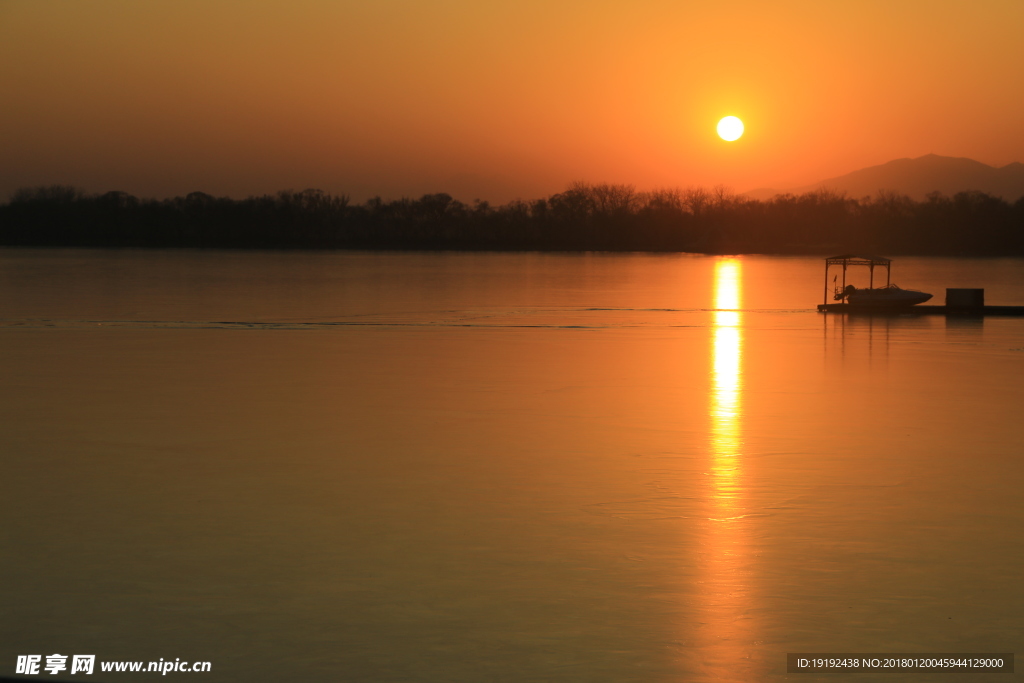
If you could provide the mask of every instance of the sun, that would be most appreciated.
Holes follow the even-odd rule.
[[[719,121],[717,125],[717,131],[719,136],[726,141],[735,141],[743,135],[744,129],[744,124],[740,119],[734,116],[726,116]]]

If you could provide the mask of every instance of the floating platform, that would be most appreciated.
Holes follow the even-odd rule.
[[[899,307],[886,307],[840,303],[820,304],[816,307],[819,312],[880,315],[946,315],[969,316],[1024,316],[1024,306],[992,306],[968,307],[941,305],[918,305]]]
[[[888,306],[842,303],[824,303],[817,306],[818,312],[878,315],[947,315],[968,317],[985,316],[1024,316],[1024,306],[988,306],[984,304],[984,289],[976,288],[946,288],[946,305],[916,305]]]

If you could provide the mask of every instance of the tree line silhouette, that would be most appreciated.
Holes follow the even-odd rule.
[[[21,189],[0,207],[0,244],[10,246],[406,249],[674,251],[713,253],[821,253],[841,251],[926,255],[1024,255],[1024,197],[1013,203],[981,192],[961,192],[949,197],[935,192],[922,202],[891,191],[859,199],[828,190],[754,201],[719,187],[638,191],[630,185],[576,183],[561,193],[530,201],[517,200],[497,206],[479,200],[467,205],[444,193],[386,201],[377,196],[361,204],[319,190],[289,191],[237,200],[196,192],[166,200],[140,199],[120,191],[90,196],[66,185]]]

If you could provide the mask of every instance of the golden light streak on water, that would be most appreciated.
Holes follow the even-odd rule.
[[[741,305],[741,296],[742,264],[738,259],[730,258],[716,261],[714,272],[714,305],[716,309],[739,309]],[[727,312],[719,310],[720,314]]]
[[[743,421],[743,313],[738,310],[742,303],[742,261],[735,259],[721,259],[714,264],[714,305],[710,362],[708,491],[709,499],[705,551],[701,645],[704,672],[713,680],[745,680],[750,674],[750,655],[753,639],[749,614],[750,602],[746,520],[744,502]]]
[[[742,263],[736,259],[724,259],[715,262],[714,279],[714,305],[712,337],[712,386],[710,399],[712,472],[716,494],[714,498],[715,507],[727,519],[734,511],[740,450],[740,407],[742,337],[740,308],[741,294]]]

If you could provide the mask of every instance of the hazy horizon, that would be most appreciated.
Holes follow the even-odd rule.
[[[970,158],[997,167],[1024,159],[1024,141],[1014,134],[1024,120],[1024,93],[1010,86],[1024,54],[1015,29],[1024,19],[1024,5],[995,0],[974,5],[969,11],[915,1],[896,8],[884,3],[789,3],[768,8],[752,2],[687,5],[490,3],[484,6],[453,0],[428,7],[409,2],[248,4],[214,2],[70,4],[8,0],[0,3],[0,84],[7,96],[0,117],[0,197],[27,186],[66,184],[94,193],[116,190],[158,199],[196,191],[239,197],[314,187],[358,201],[445,192],[465,202],[478,198],[495,203],[551,195],[574,181],[634,184],[639,189],[723,185],[738,193],[762,187],[797,187],[888,161],[931,154]],[[735,143],[718,139],[713,126],[725,114],[743,118],[747,133]]]

